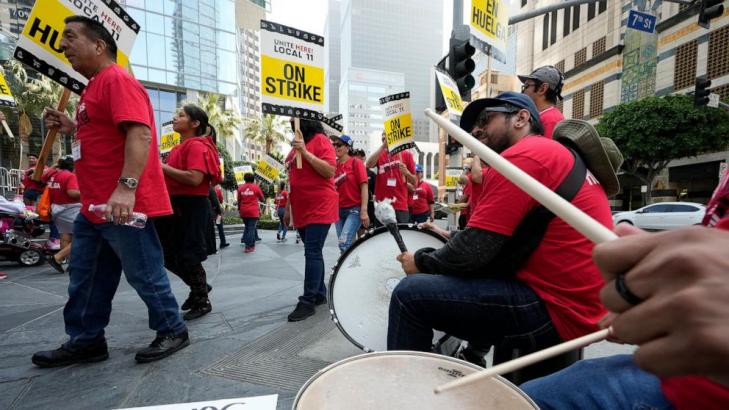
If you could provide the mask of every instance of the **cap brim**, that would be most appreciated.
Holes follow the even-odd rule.
[[[505,101],[495,98],[482,98],[474,101],[468,104],[461,115],[460,123],[460,127],[467,132],[471,132],[480,113],[487,107],[495,106],[507,104]]]
[[[539,81],[538,79],[532,76],[528,75],[517,75],[518,79],[522,82],[520,83],[524,83],[528,80],[535,80]]]

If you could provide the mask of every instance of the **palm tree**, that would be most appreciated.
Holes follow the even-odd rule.
[[[247,118],[243,121],[246,127],[245,132],[245,137],[253,142],[264,145],[266,154],[271,154],[273,150],[274,145],[279,142],[283,142],[286,140],[285,129],[287,120],[270,114],[265,114],[261,117],[257,117]]]
[[[230,109],[225,109],[221,107],[220,95],[211,93],[209,94],[200,94],[198,97],[197,105],[207,113],[209,119],[209,123],[215,127],[218,135],[223,140],[229,138],[234,137],[237,131],[237,127],[242,121],[239,115],[234,111]]]

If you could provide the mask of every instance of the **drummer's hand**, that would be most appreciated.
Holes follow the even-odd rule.
[[[618,315],[612,312],[608,312],[598,323],[599,327],[603,329],[610,327],[615,319]],[[611,331],[608,335],[607,340],[611,342],[621,344],[625,344],[625,342],[619,338]]]
[[[448,231],[444,230],[436,225],[434,222],[430,221],[429,222],[425,222],[418,224],[418,228],[422,230],[429,230],[438,234],[448,239],[450,238],[450,234]]]
[[[414,254],[410,252],[405,252],[398,255],[396,259],[401,263],[403,269],[406,274],[411,274],[418,273],[418,269],[415,263]]]
[[[370,224],[370,220],[367,212],[365,211],[361,211],[363,212],[360,212],[361,225],[365,228],[368,228]]]

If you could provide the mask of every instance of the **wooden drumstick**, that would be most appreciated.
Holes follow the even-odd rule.
[[[435,394],[439,394],[455,388],[474,383],[480,380],[512,372],[527,366],[576,349],[584,347],[596,342],[606,339],[612,330],[608,328],[551,347],[495,366],[488,369],[467,375],[461,378],[439,386],[434,389]]]

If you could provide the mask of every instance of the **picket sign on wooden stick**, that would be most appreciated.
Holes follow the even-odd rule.
[[[2,120],[2,125],[5,131],[10,139],[14,139],[15,138],[14,135],[8,125],[6,121],[7,120]]]
[[[39,156],[35,170],[31,178],[36,181],[40,181],[43,173],[44,167],[53,145],[59,128],[50,128],[48,131]],[[64,88],[57,107],[57,111],[64,112],[70,96],[70,89]]]
[[[300,130],[300,120],[298,117],[294,117],[295,141],[299,141],[303,142],[303,135],[301,131]],[[296,168],[301,170],[302,166],[302,159],[300,151],[296,150],[298,151],[295,153],[296,163]]]

